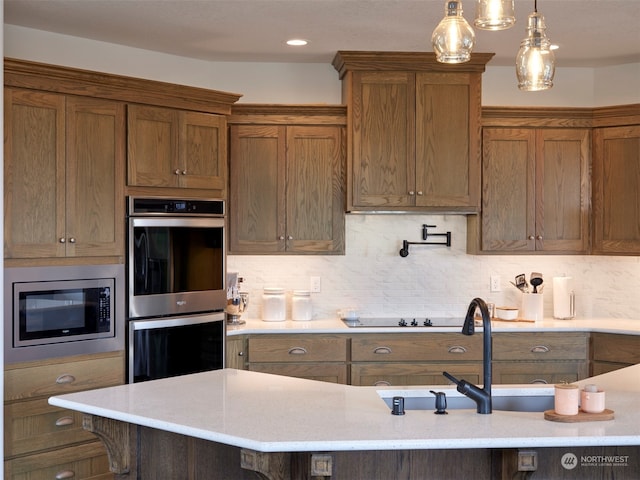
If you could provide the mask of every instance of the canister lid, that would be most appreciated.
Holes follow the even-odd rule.
[[[293,290],[293,295],[296,296],[310,296],[310,291],[308,290]]]
[[[284,293],[284,289],[279,287],[264,287],[263,291],[264,291],[265,294],[272,294],[270,295],[282,294]]]

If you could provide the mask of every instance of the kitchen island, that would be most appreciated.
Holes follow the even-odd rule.
[[[537,469],[542,478],[602,478],[604,468],[617,478],[635,478],[640,468],[640,412],[637,407],[640,390],[640,369],[638,365],[584,380],[579,384],[594,383],[607,391],[607,407],[615,413],[614,420],[577,423],[560,423],[545,420],[542,412],[495,411],[489,415],[480,415],[473,409],[449,410],[447,415],[434,415],[433,410],[409,410],[402,416],[392,414],[379,393],[394,387],[355,387],[261,373],[228,369],[53,397],[48,401],[53,405],[85,413],[85,428],[97,434],[105,443],[110,455],[111,469],[121,478],[206,478],[255,478],[255,471],[263,478],[279,479],[296,478],[368,479],[381,478],[509,478],[520,469]],[[574,469],[562,467],[562,457],[568,454],[574,456]],[[455,396],[453,387],[437,386],[437,390]],[[524,386],[501,385],[493,388],[518,390]],[[550,390],[549,385],[525,387]],[[411,387],[426,390],[431,387]]]

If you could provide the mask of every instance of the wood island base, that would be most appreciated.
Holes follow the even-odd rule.
[[[583,480],[609,478],[637,480],[637,473],[640,469],[640,446],[608,447],[580,447],[508,449],[466,449],[309,452],[260,452],[92,415],[84,415],[83,427],[97,435],[105,445],[109,455],[110,469],[118,480],[151,478],[195,480],[205,478],[247,480],[259,478],[270,480],[316,480],[320,479],[343,480],[373,480],[378,479],[413,480],[475,478],[507,479],[518,478],[574,478]]]

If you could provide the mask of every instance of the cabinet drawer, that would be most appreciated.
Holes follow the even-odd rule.
[[[343,384],[347,384],[347,368],[346,364],[325,363],[318,364],[306,363],[301,364],[285,363],[255,363],[250,366],[250,370],[265,373],[308,379],[333,383]]]
[[[60,478],[77,479],[114,479],[114,475],[110,473],[106,450],[100,441],[43,453],[21,457],[4,462],[5,480],[47,480]]]
[[[368,386],[399,386],[422,385],[445,385],[450,383],[442,373],[444,371],[477,385],[482,377],[482,364],[476,364],[413,364],[403,363],[395,364],[367,363],[363,364],[353,364],[351,368],[351,385]]]
[[[482,335],[467,336],[457,333],[434,333],[421,335],[404,334],[386,335],[382,334],[362,335],[355,335],[352,340],[352,361],[380,362],[399,361],[439,361],[444,362],[478,360],[482,360]]]
[[[82,428],[82,413],[63,409],[49,405],[46,398],[7,404],[4,409],[4,430],[5,456],[9,457],[68,445],[75,443],[96,440],[96,436]]]
[[[124,358],[124,352],[117,352],[112,354],[85,356],[74,358],[68,358],[64,361],[48,362],[42,362],[7,366],[5,373],[5,401],[9,401],[50,396],[114,385],[123,384],[125,371]]]
[[[544,384],[571,383],[586,378],[588,369],[586,361],[556,361],[552,362],[493,362],[493,378],[494,384],[536,384],[540,383]]]
[[[332,362],[345,362],[347,357],[347,337],[331,335],[261,335],[248,338],[249,363],[260,362],[292,362],[296,363],[325,361]]]
[[[621,363],[634,364],[640,363],[640,336],[614,334],[596,333],[592,335],[592,359],[595,361],[601,361]]]
[[[588,347],[587,334],[583,333],[557,333],[546,332],[542,333],[499,333],[493,335],[493,360],[586,360]]]

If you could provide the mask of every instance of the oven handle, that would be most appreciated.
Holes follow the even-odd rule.
[[[170,327],[176,327],[188,325],[192,325],[220,321],[225,321],[225,315],[223,311],[200,315],[173,317],[164,317],[129,321],[129,328],[134,331]]]

